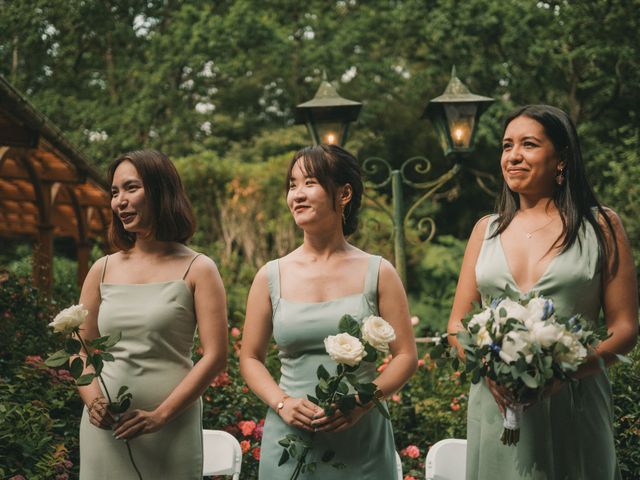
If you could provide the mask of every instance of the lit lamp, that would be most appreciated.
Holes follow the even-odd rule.
[[[435,125],[445,155],[471,152],[474,148],[475,137],[477,121],[482,113],[494,100],[488,97],[472,94],[466,86],[456,77],[455,65],[452,69],[451,78],[443,94],[429,101],[421,118],[429,118]]]
[[[306,124],[315,145],[322,143],[344,145],[347,138],[349,123],[356,120],[362,107],[362,103],[346,99],[340,96],[333,85],[329,83],[324,75],[323,80],[313,99],[297,106],[294,115],[296,124]]]

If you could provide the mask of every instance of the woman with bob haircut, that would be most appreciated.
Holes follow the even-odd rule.
[[[109,350],[115,361],[105,362],[102,374],[111,396],[115,395],[121,386],[126,385],[133,396],[130,409],[119,416],[109,412],[107,399],[97,380],[78,390],[85,404],[80,427],[80,480],[109,479],[138,479],[129,458],[125,442],[129,442],[134,460],[143,478],[202,479],[202,410],[200,397],[210,383],[226,366],[227,344],[226,299],[223,285],[214,261],[185,246],[195,230],[194,217],[177,171],[167,156],[152,149],[129,152],[115,160],[108,169],[113,217],[108,236],[119,251],[98,260],[91,268],[83,285],[80,300],[89,313],[81,333],[86,340],[121,332],[123,338]],[[194,365],[190,359],[196,327],[203,351],[202,358]]]
[[[504,410],[509,404],[509,393],[490,380],[471,385],[467,430],[467,479],[555,479],[608,480],[620,478],[614,445],[611,389],[605,366],[614,362],[617,355],[629,352],[637,342],[638,328],[637,282],[630,246],[617,213],[600,204],[587,180],[577,132],[573,123],[564,111],[548,105],[529,105],[516,110],[506,118],[503,132],[501,165],[503,186],[495,214],[480,219],[472,231],[464,256],[448,328],[451,334],[462,329],[461,319],[472,309],[472,303],[503,296],[506,286],[522,295],[537,292],[552,300],[558,316],[567,317],[580,314],[595,327],[604,326],[610,334],[574,373],[575,383],[569,384],[557,380],[546,390],[544,398],[525,409],[521,422],[519,443],[513,447],[500,443]],[[450,341],[462,353],[459,343],[450,335]]]
[[[360,322],[370,315],[380,315],[395,328],[396,339],[390,343],[392,359],[385,370],[376,377],[375,363],[364,362],[356,373],[361,381],[373,381],[377,387],[375,397],[381,400],[399,390],[416,370],[417,357],[405,291],[397,273],[389,262],[354,247],[344,238],[356,231],[363,190],[361,172],[356,158],[341,147],[333,145],[320,145],[302,149],[294,155],[287,172],[287,204],[297,225],[304,233],[302,245],[284,257],[269,262],[258,271],[249,293],[240,362],[241,373],[249,386],[270,408],[266,418],[262,442],[259,477],[266,480],[291,478],[297,460],[278,466],[283,449],[277,442],[289,433],[310,438],[313,431],[313,448],[307,458],[308,462],[318,462],[318,467],[314,472],[306,470],[304,479],[330,479],[387,480],[396,477],[395,448],[391,425],[370,402],[360,405],[346,415],[339,411],[328,416],[306,396],[315,395],[316,371],[321,364],[330,372],[336,372],[336,364],[326,352],[323,341],[327,336],[338,334],[338,322],[344,314],[350,314]],[[281,363],[281,376],[278,384],[271,376],[264,363],[272,334],[278,346]],[[320,462],[320,457],[327,449],[337,453],[330,463],[344,463],[345,469],[338,470]]]

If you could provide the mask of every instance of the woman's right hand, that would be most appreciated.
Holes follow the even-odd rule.
[[[309,431],[314,431],[310,424],[318,415],[322,416],[322,411],[317,405],[306,399],[289,397],[284,400],[284,406],[279,410],[279,414],[283,421],[289,425]]]
[[[108,402],[106,398],[102,396],[100,396],[93,399],[87,408],[90,423],[99,428],[106,429],[111,429],[114,424],[117,421],[108,409]]]

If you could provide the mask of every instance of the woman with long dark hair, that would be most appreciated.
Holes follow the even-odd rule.
[[[615,361],[617,355],[630,351],[637,341],[638,329],[637,281],[630,246],[619,218],[614,212],[599,203],[587,179],[576,129],[566,113],[552,106],[532,105],[520,108],[507,117],[504,128],[501,163],[503,186],[496,214],[482,218],[474,228],[466,248],[448,328],[451,334],[462,329],[461,319],[471,310],[473,302],[501,296],[507,286],[523,295],[535,291],[553,299],[556,310],[561,317],[580,314],[596,326],[603,322],[610,335],[576,372],[577,386],[557,381],[546,391],[546,396],[523,412],[520,442],[514,447],[501,444],[502,416],[508,403],[508,393],[490,380],[473,385],[470,392],[467,437],[467,479],[581,479],[606,480],[620,478],[613,441],[611,390],[605,367]],[[452,344],[460,347],[454,337],[449,337]]]
[[[374,362],[364,362],[355,373],[361,382],[374,382],[377,388],[375,397],[382,400],[401,388],[417,368],[417,357],[405,291],[397,273],[389,262],[354,247],[344,238],[356,231],[363,189],[360,167],[355,157],[338,145],[321,145],[302,149],[292,158],[287,174],[287,204],[297,225],[305,233],[302,245],[284,257],[269,262],[257,273],[249,294],[241,355],[241,372],[250,388],[270,407],[265,423],[260,462],[260,478],[266,480],[291,478],[296,461],[279,466],[282,448],[277,441],[291,434],[310,438],[313,431],[313,447],[308,460],[319,464],[315,471],[308,470],[301,478],[329,480],[333,479],[388,480],[396,477],[395,448],[391,425],[371,403],[359,404],[353,411],[328,415],[308,399],[307,395],[316,395],[317,371],[322,364],[329,372],[336,372],[336,364],[325,351],[324,338],[338,333],[338,324],[343,314],[350,314],[360,322],[370,315],[380,315],[394,327],[396,339],[388,344],[393,357],[384,372],[377,376]],[[277,345],[282,366],[279,382],[274,379],[264,364],[272,333]],[[330,463],[342,463],[345,469],[335,470],[319,460],[325,450],[332,450],[337,454]]]
[[[120,332],[123,338],[109,351],[115,360],[104,364],[102,375],[112,398],[124,384],[133,396],[130,409],[119,417],[109,412],[107,397],[97,380],[78,390],[86,406],[83,412],[80,430],[80,480],[139,479],[129,459],[126,443],[128,442],[138,469],[145,480],[165,478],[197,480],[202,478],[202,409],[200,397],[212,380],[226,365],[227,341],[226,300],[221,278],[213,261],[185,246],[195,229],[194,217],[177,171],[171,161],[162,153],[151,150],[129,152],[115,160],[109,168],[113,215],[109,233],[111,242],[119,251],[98,260],[92,267],[83,285],[80,301],[89,312],[80,334],[87,340]],[[203,351],[202,358],[193,366],[191,355],[196,327]]]

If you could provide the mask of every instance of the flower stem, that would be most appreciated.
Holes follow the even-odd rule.
[[[125,441],[126,446],[128,451],[129,457],[133,467],[135,470],[138,476],[139,480],[143,480],[143,478],[134,460],[131,448],[128,441]]]
[[[79,333],[79,330],[73,333],[76,335],[80,342],[87,355],[87,358],[90,364],[93,366],[93,357]],[[95,374],[98,378],[101,383],[102,383],[103,389],[107,397],[109,404],[113,403],[105,383],[100,373]],[[95,365],[94,368],[95,370]]]

